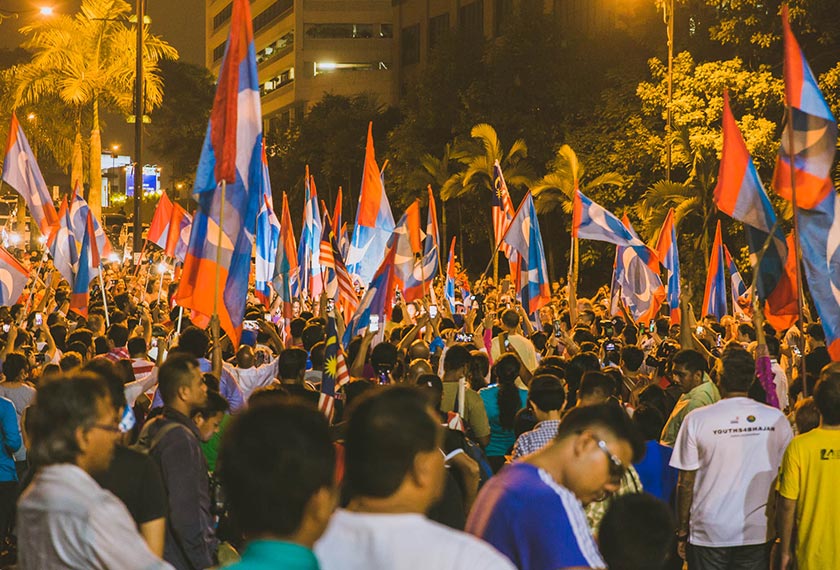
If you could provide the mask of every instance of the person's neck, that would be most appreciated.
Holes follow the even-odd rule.
[[[188,405],[182,401],[179,400],[166,405],[167,407],[185,416],[189,417],[192,411]]]
[[[722,391],[721,394],[722,399],[739,398],[745,398],[749,397],[748,392],[744,391],[745,392],[728,392]]]
[[[425,514],[429,506],[426,502],[402,493],[398,490],[395,494],[385,498],[373,497],[357,497],[351,500],[346,509],[351,512],[381,514]]]
[[[566,482],[562,466],[569,463],[566,461],[558,461],[559,454],[563,452],[560,447],[561,443],[552,443],[547,446],[525,458],[522,461],[530,464],[548,473],[557,484],[566,487]]]
[[[458,382],[463,375],[458,372],[445,372],[442,381],[445,382]]]
[[[296,384],[300,385],[304,383],[304,382],[303,378],[281,378],[280,380],[281,384],[289,385],[292,384]]]
[[[840,431],[840,424],[835,425],[827,424],[823,421],[820,422],[819,428],[821,429],[835,431]]]
[[[300,529],[291,535],[286,536],[282,536],[271,533],[263,533],[247,536],[245,537],[247,542],[262,541],[284,542],[285,543],[295,544],[310,549],[312,549],[316,540],[302,535],[304,534]]]
[[[558,421],[562,419],[562,410],[552,410],[548,411],[536,410],[535,415],[538,423],[554,420],[558,420]]]

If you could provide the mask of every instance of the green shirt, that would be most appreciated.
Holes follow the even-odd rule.
[[[686,415],[692,410],[718,402],[721,398],[717,386],[713,383],[708,375],[704,374],[703,382],[688,392],[680,397],[667,421],[662,433],[660,443],[670,447],[674,446],[680,428]]]
[[[231,417],[229,414],[225,414],[220,424],[217,432],[206,442],[199,442],[206,460],[208,468],[211,473],[215,472],[219,448],[222,436]]]
[[[241,561],[224,568],[228,570],[275,570],[279,569],[288,570],[319,570],[320,566],[316,557],[312,550],[301,545],[277,540],[254,540],[247,545],[242,555]]]

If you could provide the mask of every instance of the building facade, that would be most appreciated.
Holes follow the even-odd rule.
[[[301,116],[326,93],[349,96],[365,92],[374,94],[380,104],[387,105],[396,104],[397,93],[395,72],[392,59],[394,54],[393,11],[391,0],[250,0],[263,114],[267,129],[284,128]],[[207,0],[206,21],[206,66],[218,75],[229,30],[232,7],[232,0]]]

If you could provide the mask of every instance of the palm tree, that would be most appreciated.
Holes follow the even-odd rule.
[[[423,187],[430,184],[433,190],[438,190],[441,203],[441,247],[445,248],[448,244],[447,235],[446,200],[443,196],[452,196],[456,194],[462,182],[462,173],[460,159],[465,156],[463,149],[451,143],[446,143],[443,154],[440,158],[427,153],[420,158],[421,168],[414,173],[411,187]]]
[[[589,193],[594,190],[607,185],[620,186],[624,184],[624,178],[616,172],[609,172],[602,174],[587,182],[581,183],[585,173],[585,167],[579,160],[575,152],[568,144],[564,144],[556,152],[555,158],[550,164],[550,171],[531,187],[531,192],[534,197],[537,214],[550,214],[559,208],[567,215],[571,216],[573,208],[573,201],[575,190],[579,189],[585,193]],[[561,239],[551,239],[545,244],[548,256],[549,270],[553,275],[555,251]],[[549,224],[546,228],[546,234],[550,234],[553,227],[555,232],[561,228],[561,224]]]
[[[651,239],[655,239],[670,208],[674,208],[676,224],[680,225],[682,235],[692,236],[695,251],[702,251],[704,267],[708,270],[708,259],[710,252],[712,235],[717,218],[713,195],[718,168],[718,160],[713,149],[692,144],[687,129],[682,128],[675,138],[675,150],[684,157],[689,169],[689,175],[685,182],[677,182],[659,181],[647,190],[643,200],[637,207],[638,216],[646,222],[646,232]]]
[[[97,216],[101,215],[101,172],[98,166],[102,149],[100,133],[100,105],[127,112],[131,106],[135,71],[134,61],[136,52],[135,31],[126,24],[132,12],[131,6],[123,0],[83,0],[80,12],[74,16],[58,16],[21,29],[28,38],[23,47],[34,52],[31,63],[21,66],[18,76],[20,81],[16,94],[16,104],[37,101],[53,93],[76,111],[76,132],[73,151],[72,176],[81,183],[82,114],[86,111],[90,112],[89,182],[90,186],[89,201],[92,210]],[[163,95],[163,86],[157,64],[161,59],[177,59],[177,51],[159,37],[150,35],[147,28],[144,32],[144,67],[145,97],[147,109],[160,105]]]

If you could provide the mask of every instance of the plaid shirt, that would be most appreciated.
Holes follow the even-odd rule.
[[[560,420],[547,420],[537,424],[533,430],[526,432],[519,436],[514,446],[511,459],[515,460],[539,450],[551,442],[556,436]]]

